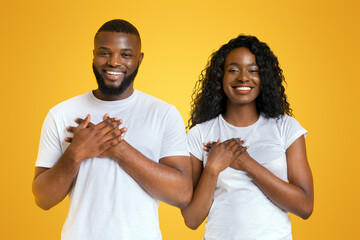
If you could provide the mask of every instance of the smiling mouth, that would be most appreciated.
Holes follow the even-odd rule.
[[[124,74],[124,72],[120,72],[110,71],[105,71],[106,74],[113,75],[117,76],[120,75]]]
[[[103,73],[104,71],[104,77],[108,80],[113,81],[117,81],[122,80],[125,76],[125,72],[119,71],[104,70]]]
[[[236,90],[241,90],[246,91],[251,90],[251,87],[235,87]]]

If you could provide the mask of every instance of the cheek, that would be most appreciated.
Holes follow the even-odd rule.
[[[100,66],[105,64],[107,60],[105,59],[107,58],[103,58],[95,57],[93,60],[93,64],[98,68]]]

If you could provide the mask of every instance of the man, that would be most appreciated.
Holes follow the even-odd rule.
[[[174,106],[134,89],[133,82],[144,55],[141,51],[141,41],[137,29],[125,20],[113,20],[104,24],[95,35],[93,55],[93,70],[98,83],[98,89],[62,102],[50,110],[43,124],[33,186],[33,191],[36,203],[42,208],[47,210],[59,203],[69,194],[70,200],[69,212],[62,231],[62,239],[71,240],[75,239],[98,240],[129,239],[161,239],[158,217],[159,200],[183,209],[189,203],[192,193],[191,167],[186,144],[185,128],[181,116]],[[73,127],[74,121],[79,124]]]

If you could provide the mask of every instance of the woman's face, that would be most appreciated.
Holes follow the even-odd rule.
[[[256,63],[256,59],[255,55],[251,53],[251,51],[244,47],[240,47],[230,51],[225,60],[224,71],[223,84],[223,88],[228,100],[228,103],[233,104],[239,105],[252,104],[255,106],[255,100],[259,94],[260,90],[261,80],[259,74],[259,68]]]

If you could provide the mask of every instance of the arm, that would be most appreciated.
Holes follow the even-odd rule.
[[[307,219],[311,214],[313,210],[313,203],[314,199],[313,192],[313,183],[311,171],[307,160],[305,142],[304,136],[301,136],[290,145],[286,152],[287,161],[288,181],[290,182],[286,182],[277,177],[264,167],[249,156],[247,152],[234,161],[231,167],[237,169],[246,171],[253,180],[256,185],[277,205],[281,208],[305,219]]]
[[[191,165],[189,157],[185,156],[172,156],[163,158],[157,163],[149,159],[142,154],[125,141],[122,141],[121,143],[108,150],[108,156],[114,158],[124,170],[141,186],[153,197],[167,203],[180,208],[184,208],[189,202],[192,195],[191,172]]]
[[[212,146],[208,156],[208,160],[204,169],[201,161],[191,154],[193,170],[193,182],[195,191],[194,192],[193,197],[188,207],[182,210],[182,214],[186,225],[193,230],[197,229],[207,216],[211,207],[216,186],[219,174],[226,168],[240,155],[247,149],[241,145],[244,143],[238,139],[231,139],[222,143],[218,142]]]
[[[192,194],[191,171],[191,164],[188,156],[171,156],[160,159],[158,163],[149,159],[124,140],[105,151],[99,156],[104,157],[114,158],[122,168],[148,193],[155,198],[159,200],[179,208],[184,208],[190,202]],[[79,125],[85,120],[80,119],[75,120]],[[95,125],[89,122],[89,126],[95,126]],[[106,116],[104,120],[110,117]],[[71,139],[67,139],[66,141],[71,141]]]
[[[118,129],[120,121],[107,120],[96,126],[86,128],[90,120],[90,115],[88,115],[85,120],[80,124],[78,128],[74,129],[74,136],[70,145],[54,166],[55,167],[49,168],[37,167],[35,170],[35,175],[32,187],[36,202],[38,206],[45,210],[47,210],[59,203],[66,197],[78,172],[81,163],[84,159],[89,158],[96,157],[104,151],[114,145],[120,142],[122,138],[121,135],[124,130]]]

